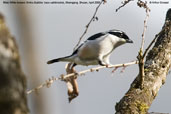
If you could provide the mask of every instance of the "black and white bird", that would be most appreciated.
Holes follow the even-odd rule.
[[[75,50],[72,54],[68,56],[55,59],[48,61],[47,64],[51,64],[57,62],[69,62],[73,63],[73,67],[77,65],[82,65],[86,66],[91,65],[102,65],[102,66],[106,65],[111,65],[109,61],[109,58],[111,54],[114,50],[117,47],[123,44],[128,43],[133,43],[133,41],[129,39],[129,38],[123,31],[117,30],[110,30],[110,31],[98,33],[90,37]]]

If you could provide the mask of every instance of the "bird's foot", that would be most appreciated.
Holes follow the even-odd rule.
[[[104,65],[107,67],[105,68],[109,68],[110,65],[108,64]]]
[[[113,65],[111,64],[107,64],[105,65],[107,69],[108,68],[109,68]]]
[[[104,62],[100,60],[98,61],[99,65],[104,66],[106,66],[106,62],[105,64]]]
[[[112,67],[112,64],[103,62],[99,60],[99,65],[104,66],[106,66],[106,68],[110,68],[111,65]]]

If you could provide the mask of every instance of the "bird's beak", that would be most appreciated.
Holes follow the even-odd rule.
[[[128,40],[127,38],[126,43],[133,43],[133,41],[129,39]]]

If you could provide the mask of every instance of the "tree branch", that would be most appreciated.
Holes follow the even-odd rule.
[[[54,81],[61,80],[62,81],[66,81],[68,78],[73,77],[77,77],[82,76],[86,73],[88,72],[99,71],[101,69],[103,69],[107,67],[105,66],[99,66],[97,67],[81,71],[77,73],[69,73],[71,74],[63,75],[63,74],[59,77],[58,78],[54,77],[51,78],[42,84],[37,87],[32,89],[28,91],[27,90],[27,94],[29,94],[33,92],[37,91],[42,88],[45,87],[50,87],[53,82],[54,84]],[[122,63],[124,64],[119,64],[108,66],[108,68],[115,68],[124,67],[136,64],[138,64],[138,61],[132,61],[134,62]]]
[[[28,114],[28,110],[26,96],[26,92],[25,94],[26,88],[26,80],[25,76],[21,70],[20,61],[18,49],[14,39],[11,35],[8,29],[5,24],[5,21],[2,15],[0,13],[0,114]]]
[[[162,85],[165,83],[166,77],[170,68],[171,68],[171,9],[169,9],[167,13],[166,20],[161,32],[160,32],[156,42],[154,46],[149,52],[146,58],[144,69],[144,75],[145,73],[144,82],[144,86],[142,89],[138,86],[140,82],[140,75],[138,75],[131,85],[130,89],[128,91],[122,99],[117,103],[115,107],[116,111],[116,114],[135,114],[139,113],[140,114],[146,114],[153,101],[157,95],[158,92]]]

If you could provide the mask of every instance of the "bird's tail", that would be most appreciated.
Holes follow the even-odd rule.
[[[67,62],[72,62],[72,57],[70,56],[65,56],[67,57],[56,58],[58,59],[53,59],[48,61],[47,64],[51,64],[57,62],[62,62],[60,61]]]

